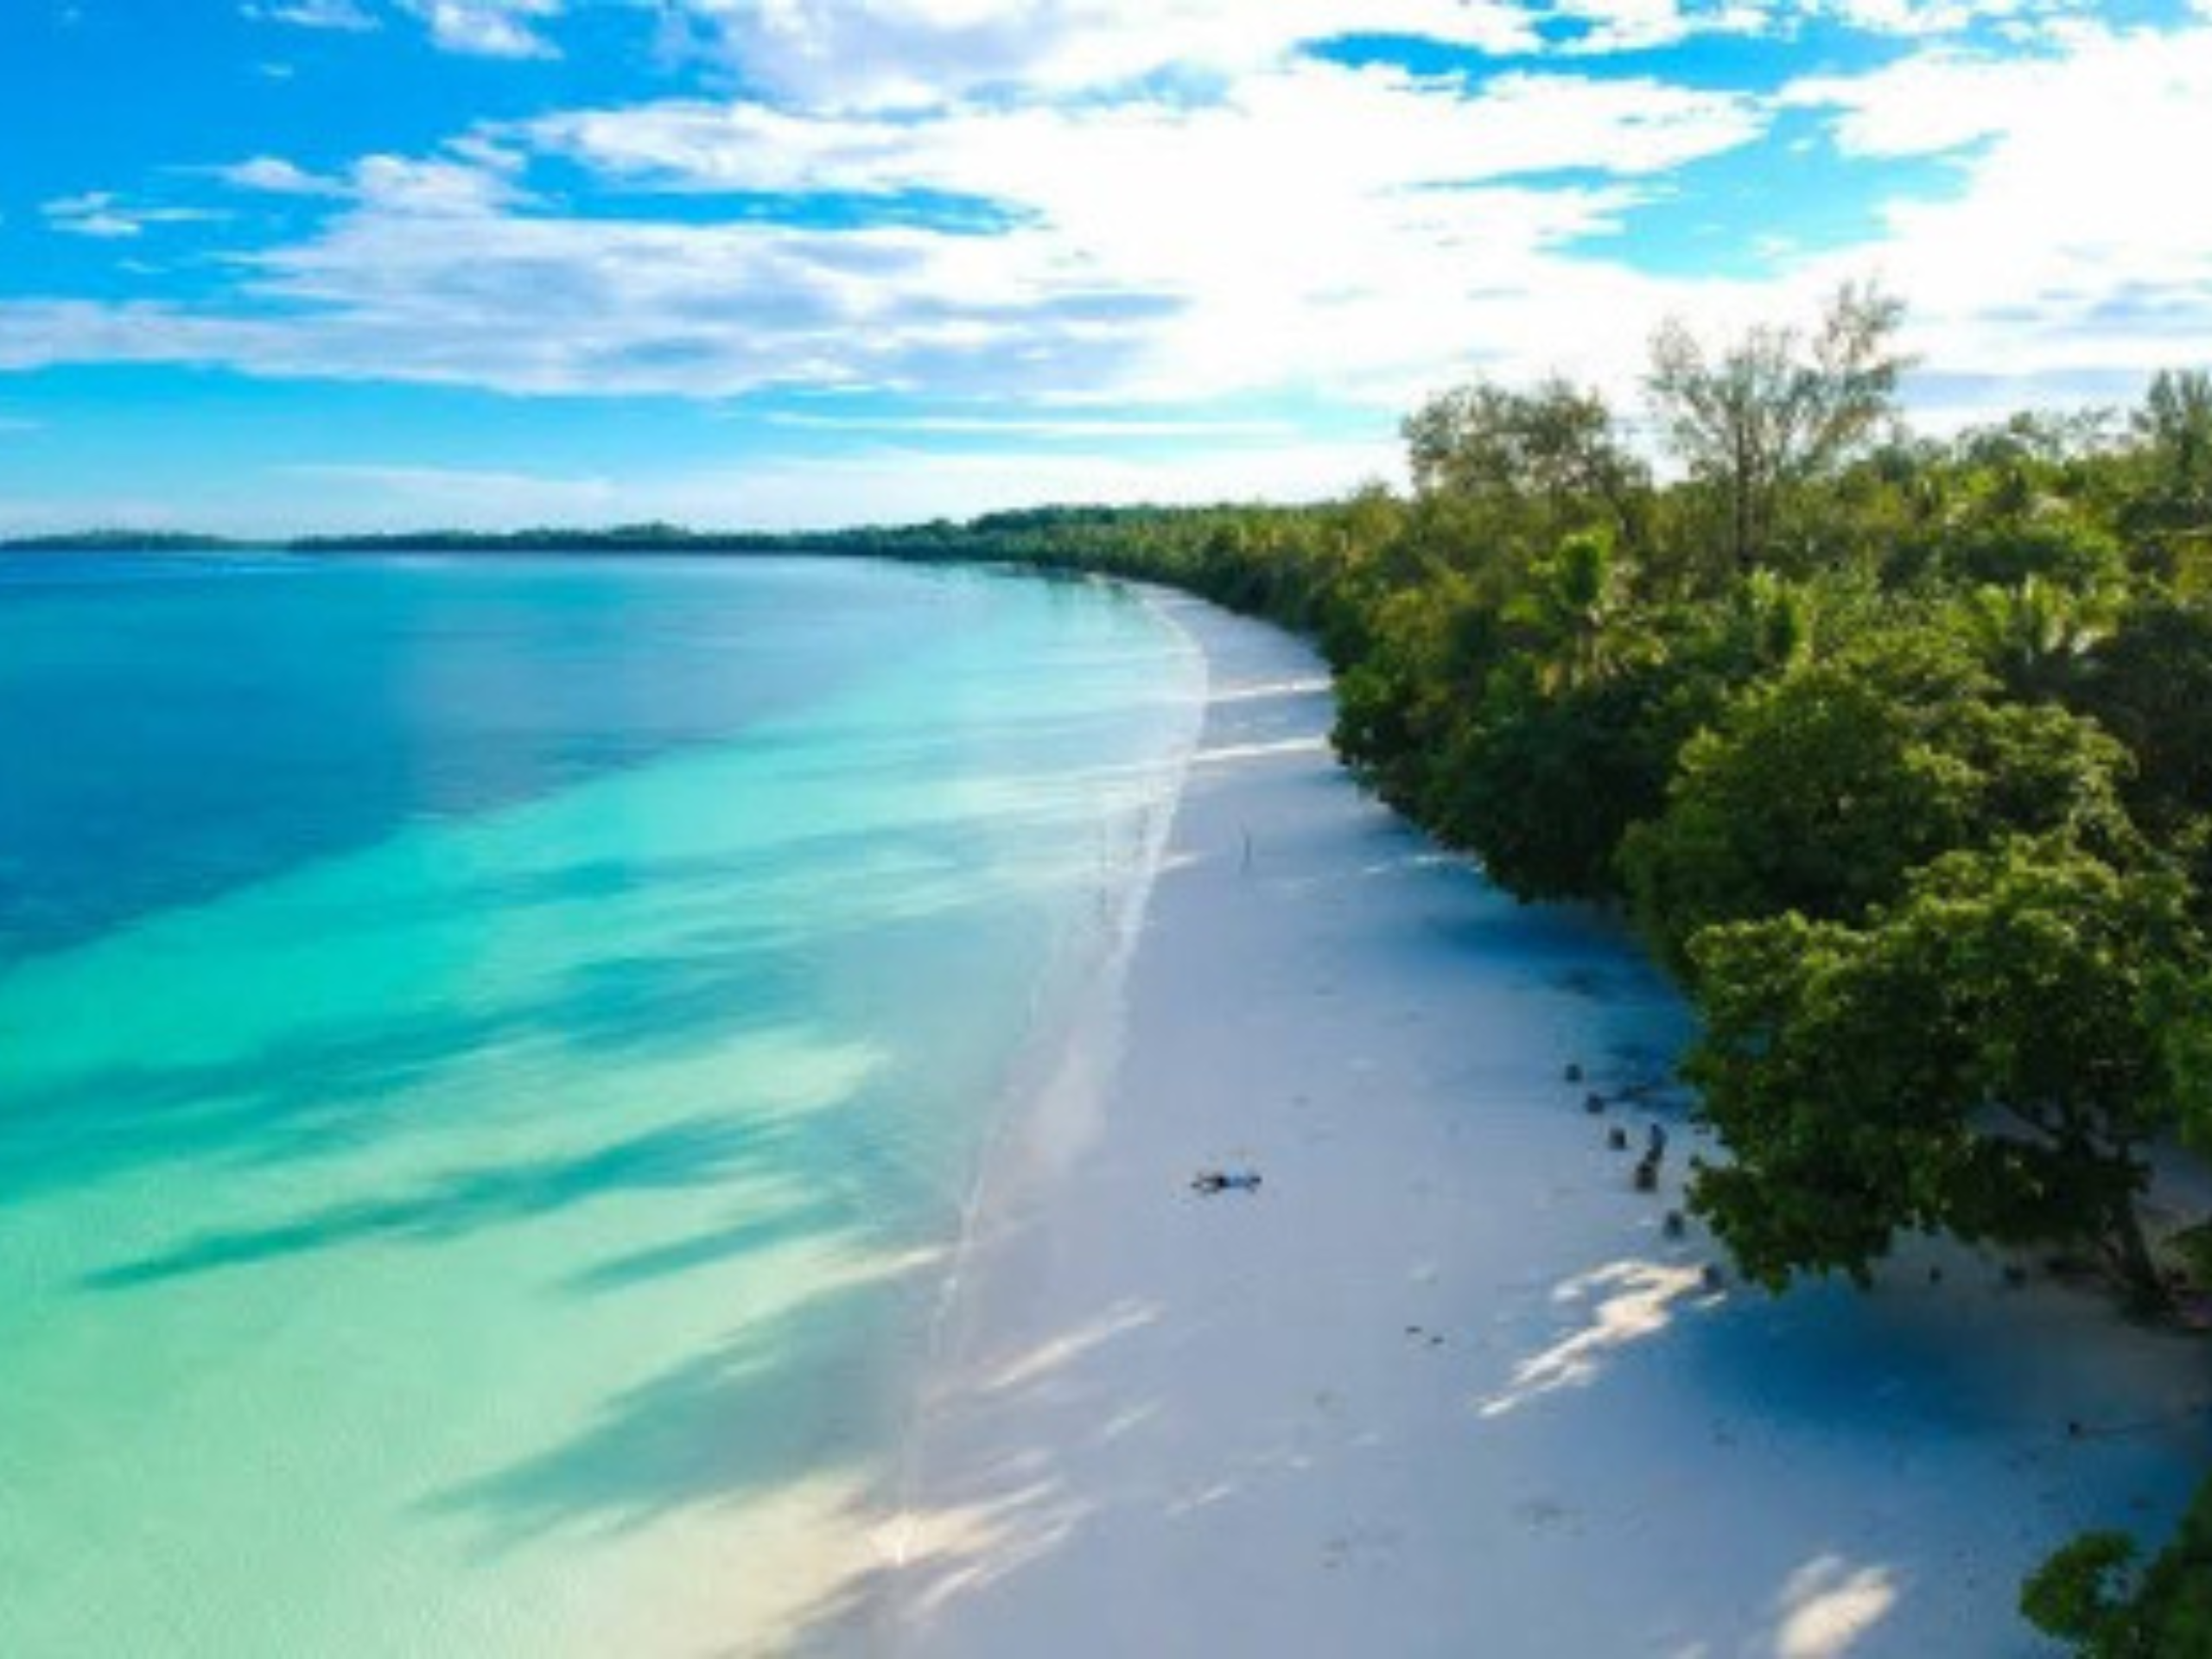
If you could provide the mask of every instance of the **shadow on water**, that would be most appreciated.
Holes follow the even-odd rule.
[[[455,1059],[521,1033],[529,1025],[507,1012],[382,1020],[372,1026],[285,1038],[240,1058],[202,1065],[125,1065],[72,1077],[66,1084],[34,1096],[15,1092],[0,1120],[0,1159],[11,1171],[0,1205],[141,1166],[194,1158],[257,1160],[356,1137],[401,1107],[406,1086]]]
[[[494,1555],[565,1531],[589,1534],[632,1530],[686,1511],[734,1509],[753,1499],[849,1469],[868,1450],[879,1382],[853,1361],[853,1323],[887,1277],[865,1274],[822,1287],[794,1305],[748,1320],[721,1341],[602,1401],[579,1433],[534,1455],[435,1495],[424,1504],[429,1513],[468,1520],[482,1528],[482,1548]]]
[[[696,887],[720,889],[773,872],[792,855],[805,855],[804,842],[795,839],[760,850],[674,856],[602,856],[566,861],[549,868],[504,872],[469,881],[466,903],[507,916],[537,908],[617,900],[650,893],[664,896]],[[376,894],[372,912],[380,925],[440,919],[450,913],[454,894],[436,893],[412,897]]]
[[[599,1199],[712,1185],[771,1159],[781,1135],[776,1124],[702,1117],[626,1138],[583,1154],[474,1169],[448,1176],[407,1197],[334,1205],[279,1226],[213,1232],[181,1249],[94,1273],[84,1281],[95,1289],[121,1289],[290,1257],[376,1239],[432,1243],[454,1240],[499,1224],[535,1219]]]
[[[762,1033],[770,1025],[746,1014],[737,996],[759,984],[758,967],[728,963],[720,1001],[694,984],[691,1001],[715,1003],[713,1025],[695,1021],[681,1030],[639,1024],[639,997],[615,1013],[593,1006],[599,986],[585,976],[534,1006],[389,1020],[283,1039],[242,1058],[210,1064],[124,1067],[77,1077],[42,1095],[14,1097],[0,1120],[0,1160],[11,1172],[0,1204],[147,1166],[190,1160],[259,1166],[349,1150],[395,1125],[417,1105],[409,1090],[449,1065],[493,1050],[543,1044],[548,1052],[580,1046],[673,1052],[690,1044],[723,1042]],[[639,963],[640,980],[673,972],[668,963]],[[712,964],[694,962],[688,971],[706,976]]]
[[[130,1064],[73,1071],[37,1090],[0,1080],[0,1205],[160,1164],[200,1161],[233,1166],[261,1166],[353,1151],[365,1141],[394,1131],[423,1107],[413,1090],[448,1066],[498,1052],[520,1065],[585,1052],[644,1063],[796,1030],[785,1018],[761,1012],[808,1004],[808,976],[861,936],[891,941],[961,901],[951,872],[908,894],[909,915],[743,922],[716,915],[689,929],[675,948],[588,957],[555,975],[537,995],[491,1006],[409,1014],[381,1007],[371,1017],[282,1034],[246,1053],[207,1063]]]
[[[636,1056],[758,1034],[757,1007],[788,1001],[814,963],[895,928],[939,922],[949,912],[995,902],[973,879],[977,835],[988,827],[1032,844],[1058,824],[1065,803],[1033,801],[1014,794],[994,808],[970,802],[943,823],[900,823],[887,837],[877,829],[791,834],[747,854],[584,859],[551,869],[505,873],[434,896],[378,902],[364,918],[386,933],[465,911],[484,914],[489,938],[527,911],[582,904],[579,930],[593,925],[588,906],[645,893],[676,918],[655,950],[588,951],[531,996],[493,1006],[409,1010],[385,1006],[336,1024],[304,1005],[293,1029],[263,1039],[251,1052],[207,1063],[91,1064],[33,1084],[0,1053],[0,1205],[140,1167],[191,1160],[257,1166],[349,1149],[361,1136],[384,1132],[408,1109],[407,1088],[459,1059],[531,1043]],[[825,902],[756,902],[774,874],[795,868],[816,873]],[[0,1031],[30,1016],[8,1001],[16,977],[0,972]],[[350,916],[316,911],[312,925],[343,931]],[[158,1000],[160,982],[143,974],[141,995]],[[161,972],[181,971],[164,954]]]
[[[717,1267],[796,1236],[825,1233],[854,1221],[854,1202],[821,1201],[786,1209],[771,1217],[743,1216],[726,1224],[677,1240],[621,1254],[569,1277],[563,1287],[575,1294],[591,1296],[633,1288],[692,1272]]]

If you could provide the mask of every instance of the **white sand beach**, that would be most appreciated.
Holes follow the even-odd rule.
[[[2024,1655],[2047,1651],[2014,1611],[2018,1580],[2050,1548],[2088,1524],[2164,1529],[2212,1452],[2212,1375],[2203,1347],[2125,1326],[2098,1300],[1954,1250],[1915,1254],[1871,1294],[1814,1287],[1783,1299],[1700,1275],[1720,1254],[1694,1223],[1680,1241],[1662,1230],[1696,1140],[1675,1098],[1586,1109],[1585,1094],[1663,1080],[1685,1027],[1680,1002],[1608,923],[1572,912],[1519,907],[1362,796],[1329,753],[1326,673],[1299,642],[1191,601],[1163,599],[1211,662],[1205,724],[1121,995],[1077,1046],[1068,1077],[1009,1130],[993,1161],[916,1433],[881,1645],[899,1656],[1615,1656]],[[1612,1125],[1640,1150],[1653,1121],[1670,1131],[1660,1192],[1637,1193]],[[1205,1168],[1258,1171],[1260,1192],[1197,1195],[1190,1179]]]

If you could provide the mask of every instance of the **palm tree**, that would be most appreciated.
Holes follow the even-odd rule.
[[[1627,567],[1617,557],[1611,539],[1598,531],[1584,531],[1565,537],[1551,557],[1536,562],[1529,572],[1529,583],[1508,607],[1507,619],[1526,632],[1538,687],[1548,696],[1607,683],[1629,668],[1650,659],[1656,644],[1636,617]]]
[[[2017,696],[2031,699],[2056,698],[2075,681],[2088,652],[2111,632],[2113,609],[2108,599],[2093,593],[2082,594],[2031,574],[2012,587],[1984,586],[1966,600],[1962,619],[1980,657]]]

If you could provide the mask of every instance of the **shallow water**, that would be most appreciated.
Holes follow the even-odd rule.
[[[0,558],[0,1654],[648,1654],[766,1650],[824,1627],[869,1548],[863,1529],[969,1176],[1018,1051],[1101,959],[1144,870],[1192,730],[1202,671],[1185,642],[1138,601],[1093,586],[810,562],[364,561]]]

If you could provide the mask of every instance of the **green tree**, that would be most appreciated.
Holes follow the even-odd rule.
[[[2116,791],[2126,760],[2117,744],[2092,724],[2056,707],[2006,703],[1957,639],[1916,628],[1858,639],[1835,655],[1751,685],[1684,747],[1663,813],[1625,836],[1622,862],[1639,921],[1673,964],[1686,965],[1683,946],[1704,925],[1796,911],[1815,919],[1851,920],[1898,893],[1907,872],[1948,850],[1983,844],[2005,833],[2069,828],[2115,855],[2132,849],[2134,838]]]
[[[1503,649],[1496,612],[1478,599],[1470,579],[1455,572],[1439,571],[1427,583],[1398,588],[1374,602],[1364,626],[1367,648],[1338,675],[1334,744],[1340,756],[1370,785],[1392,804],[1418,815],[1456,721],[1475,705],[1484,681]]]
[[[1786,512],[1809,484],[1832,476],[1879,435],[1894,414],[1896,387],[1906,362],[1893,345],[1904,315],[1902,302],[1871,286],[1847,285],[1837,292],[1809,340],[1790,327],[1760,326],[1719,350],[1708,349],[1679,319],[1665,322],[1653,340],[1647,390],[1662,435],[1693,478],[1718,498],[1727,569],[1740,575],[1773,558]]]
[[[1946,1230],[1969,1239],[2011,1243],[2056,1240],[2097,1248],[2133,1296],[2153,1303],[2164,1296],[2135,1207],[2149,1174],[2140,1152],[2147,1137],[2172,1122],[2177,1105],[2159,1016],[2166,977],[2202,966],[2202,943],[2187,918],[2180,882],[2164,870],[2119,871],[2059,836],[1951,855],[1916,875],[1904,899],[1856,927],[1788,915],[1705,930],[1690,944],[1705,1033],[1685,1065],[1732,1160],[1698,1173],[1692,1198],[1753,1277],[1778,1288],[1797,1273],[1840,1271],[1863,1281],[1900,1229]]]
[[[2056,1553],[2030,1579],[2021,1595],[2021,1611],[2040,1630],[2072,1643],[2080,1659],[2202,1659],[2212,1653],[2212,1480],[2201,1489],[2171,1546],[2145,1568],[2139,1569],[2139,1545],[2124,1533],[2101,1532],[2086,1535]]]
[[[2088,653],[2082,675],[2069,685],[2070,702],[2117,735],[2135,759],[2129,801],[2146,830],[2163,838],[2178,834],[2190,820],[2212,808],[2212,601],[2183,601],[2156,594],[2139,599],[2121,614],[2117,626]]]
[[[2134,543],[2139,565],[2182,591],[2201,595],[2212,591],[2212,375],[2201,372],[2166,372],[2155,376],[2130,424],[2134,442],[2133,479],[2120,518]]]
[[[2012,587],[1984,586],[1966,595],[1958,612],[1961,626],[1981,660],[2015,697],[2031,701],[2063,696],[2084,680],[2091,651],[2112,630],[2113,604],[2104,594],[2080,593],[2032,574]]]
[[[1958,583],[2016,586],[2032,578],[2078,593],[2093,593],[2115,587],[2123,575],[2125,561],[2119,540],[2088,516],[2048,503],[2042,503],[2019,515],[1970,517],[1940,526],[1934,532],[1941,542],[1940,565],[1948,580]]]
[[[2212,372],[2168,371],[2155,375],[2133,423],[2150,470],[2151,501],[2161,518],[2171,522],[2204,524],[2212,521]]]
[[[1496,675],[1476,714],[1456,728],[1431,775],[1422,815],[1447,842],[1473,850],[1494,881],[1522,899],[1610,899],[1618,894],[1617,849],[1628,825],[1659,809],[1675,753],[1694,722],[1683,664],[1655,657],[1604,678],[1586,680],[1548,691],[1526,671]]]
[[[1808,660],[1813,645],[1816,607],[1810,593],[1769,570],[1756,571],[1737,589],[1735,607],[1752,658],[1763,670],[1786,670]]]
[[[1554,378],[1526,392],[1482,381],[1435,396],[1404,422],[1402,429],[1416,491],[1424,496],[1444,495],[1480,505],[1484,513],[1484,533],[1525,558],[1536,556],[1578,531],[1598,530],[1631,547],[1641,538],[1649,471],[1622,440],[1610,409],[1599,395]]]
[[[1655,654],[1660,647],[1636,615],[1627,568],[1615,555],[1610,538],[1592,531],[1568,536],[1550,556],[1535,561],[1503,613],[1517,645],[1546,693],[1598,685]]]
[[[2201,1151],[2212,1153],[2212,974],[2175,973],[2168,975],[2158,987],[2158,999],[2154,1007],[2182,1137]]]

